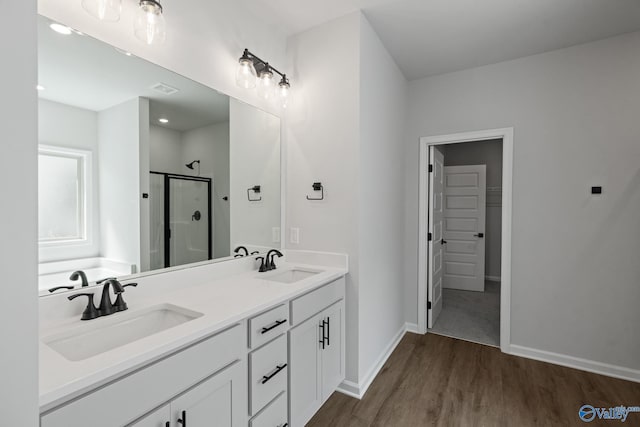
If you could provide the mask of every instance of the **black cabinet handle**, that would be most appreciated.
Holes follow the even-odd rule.
[[[327,317],[326,324],[327,328],[327,346],[330,346],[330,329],[331,331],[330,324],[330,317]]]
[[[186,410],[183,410],[182,413],[182,418],[178,419],[177,421],[178,423],[183,425],[183,427],[187,427],[187,423]]]
[[[170,427],[170,421],[167,421],[165,425],[165,427]]]
[[[285,364],[279,365],[276,368],[274,372],[267,376],[263,376],[261,383],[264,384],[267,382],[280,372],[287,366],[286,362]]]
[[[287,320],[285,319],[283,320],[278,320],[272,325],[268,327],[263,327],[261,331],[261,334],[264,334],[277,327],[287,322]]]
[[[482,238],[484,237],[484,233],[478,233],[473,235],[476,237]]]
[[[322,349],[325,349],[325,324],[324,320],[320,323],[319,327],[321,330],[321,335],[322,339],[318,341],[321,345],[322,343]]]

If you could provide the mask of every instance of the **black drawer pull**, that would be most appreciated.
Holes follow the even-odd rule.
[[[170,427],[170,421],[167,421],[165,425],[165,427]]]
[[[286,367],[287,367],[287,364],[285,363],[286,364],[278,365],[275,371],[271,374],[267,376],[263,376],[261,383],[264,384],[267,382],[280,372]]]
[[[283,320],[278,320],[272,325],[268,327],[263,327],[261,331],[261,334],[264,334],[277,327],[287,322],[287,320],[285,319]]]
[[[325,328],[325,324],[324,320],[322,320],[319,325],[319,327],[321,331],[321,335],[322,339],[318,342],[322,345],[322,349],[325,349],[326,344],[325,339],[326,341]]]

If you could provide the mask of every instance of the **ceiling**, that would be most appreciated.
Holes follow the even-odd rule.
[[[76,34],[62,35],[51,30],[47,19],[40,15],[38,26],[38,83],[46,88],[38,93],[41,98],[93,111],[100,111],[140,96],[150,99],[150,123],[170,128],[179,131],[184,131],[229,120],[229,97],[214,90],[134,56],[128,56],[108,45],[86,36]],[[167,95],[150,88],[159,83],[163,83],[179,90],[176,94]],[[169,119],[169,124],[162,124],[157,121],[162,117]]]
[[[640,30],[640,1],[634,0],[326,0],[319,2],[292,0],[254,0],[267,20],[282,27],[287,35],[292,35],[346,14],[358,10],[362,11],[406,77],[410,80],[505,61]]]

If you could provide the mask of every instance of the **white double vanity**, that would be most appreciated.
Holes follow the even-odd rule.
[[[273,271],[258,273],[254,258],[205,265],[137,278],[138,287],[126,287],[123,295],[129,310],[91,320],[80,320],[88,298],[67,299],[71,292],[40,298],[40,403],[42,427],[113,427],[117,426],[158,427],[240,426],[261,427],[303,426],[344,379],[345,361],[344,309],[345,275],[348,271],[347,256],[289,251]],[[98,298],[102,288],[90,288]]]
[[[282,250],[286,255],[271,262],[270,248],[283,249],[281,120],[277,115],[264,111],[72,29],[43,15],[38,18],[39,201],[40,321],[40,426],[45,427],[168,427],[231,426],[270,427],[303,426],[345,378],[344,276],[348,273],[347,255]],[[103,286],[96,282],[114,275],[120,280]],[[119,282],[126,286],[120,296],[113,295]]]

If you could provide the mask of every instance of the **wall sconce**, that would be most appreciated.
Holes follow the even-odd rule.
[[[158,0],[140,0],[139,5],[134,22],[134,33],[137,38],[149,45],[154,44],[159,44],[164,42],[166,35],[166,26],[163,14],[163,9]]]
[[[82,7],[92,16],[101,21],[110,22],[115,22],[119,21],[122,10],[122,0],[81,0]]]
[[[149,45],[163,43],[166,36],[166,26],[163,14],[163,7],[158,0],[139,0],[138,7],[134,21],[134,35],[140,40]],[[82,7],[92,16],[101,21],[108,22],[115,22],[119,21],[122,10],[122,0],[81,0]]]
[[[236,84],[240,87],[247,89],[251,89],[257,87],[257,92],[260,97],[266,100],[270,100],[274,99],[284,108],[286,108],[289,100],[290,90],[290,83],[286,76],[275,68],[246,49],[245,49],[242,56],[239,59],[239,63],[236,75]],[[281,78],[277,86],[274,76],[274,72],[278,74]]]

